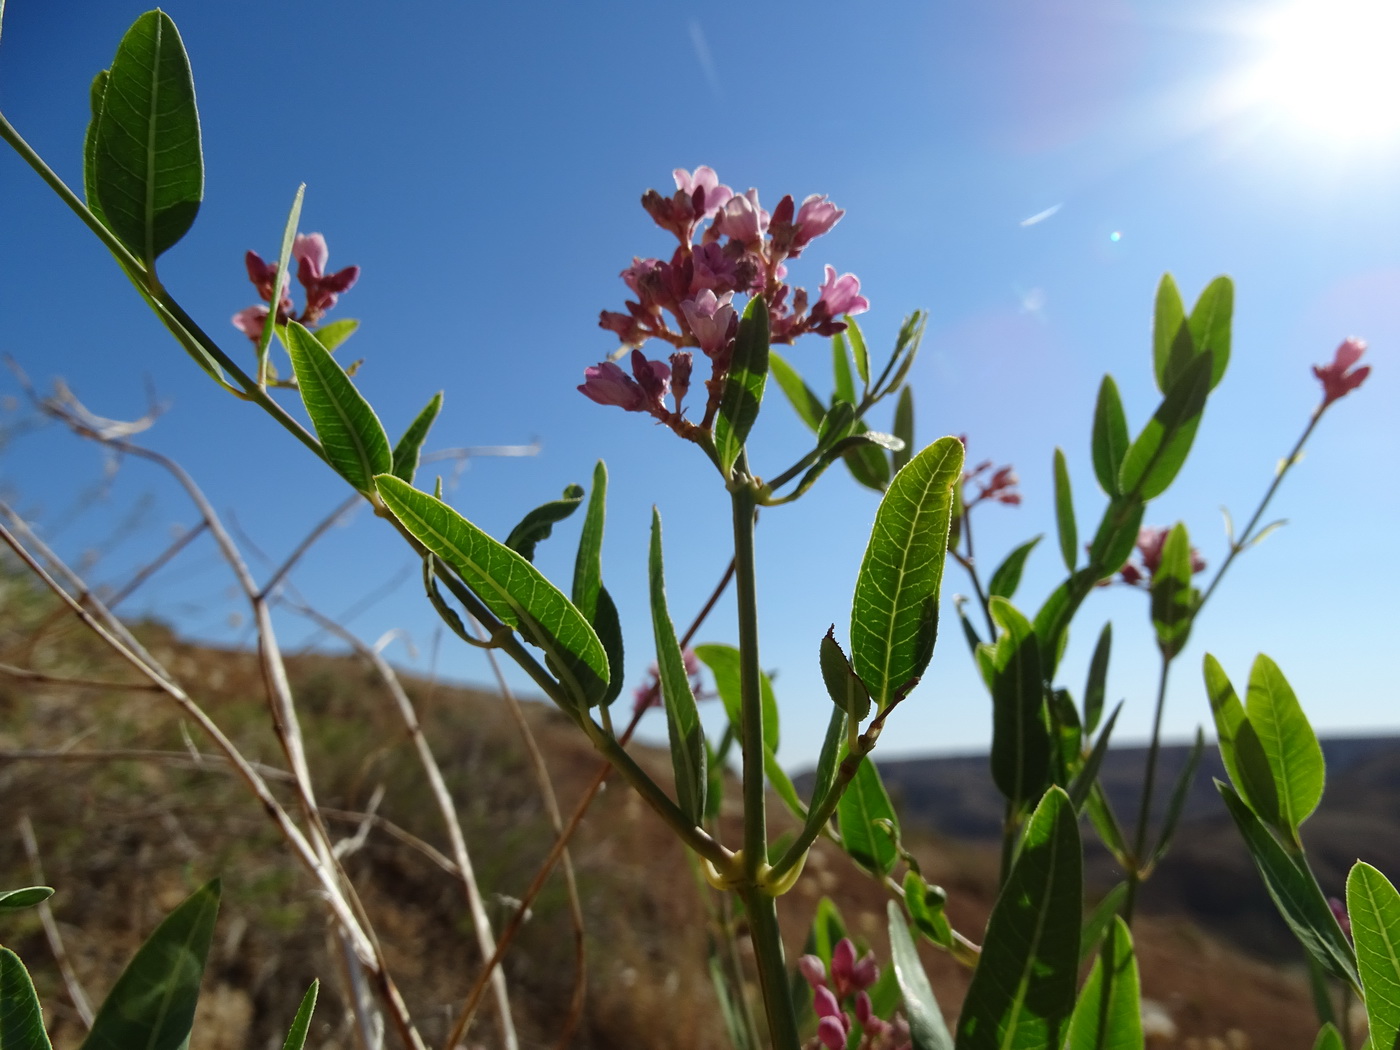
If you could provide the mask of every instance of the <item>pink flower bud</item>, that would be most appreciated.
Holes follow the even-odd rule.
[[[811,195],[806,198],[798,210],[795,222],[796,230],[793,242],[793,255],[815,238],[829,231],[845,213],[822,195]]]
[[[856,275],[848,273],[838,276],[833,266],[828,265],[824,267],[825,279],[820,289],[821,293],[818,305],[824,307],[826,316],[833,318],[848,314],[853,315],[867,311],[870,305],[867,299],[860,294],[860,283]]]
[[[737,324],[737,315],[731,304],[732,292],[718,297],[710,289],[704,289],[693,299],[683,301],[680,305],[690,330],[703,353],[712,357],[726,346],[733,334],[732,330]]]
[[[233,315],[232,320],[233,325],[245,334],[255,343],[260,342],[270,310],[266,305],[254,305],[246,308]]]
[[[816,955],[807,954],[800,957],[797,964],[798,970],[813,988],[825,987],[826,981],[826,971],[822,960]]]
[[[318,233],[296,235],[291,253],[301,269],[313,279],[322,277],[328,260],[328,248],[323,235]],[[307,283],[307,277],[298,275],[303,284]]]
[[[817,1037],[820,1043],[829,1050],[844,1050],[847,1040],[847,1032],[845,1026],[836,1017],[826,1016],[819,1020],[817,1028]]]
[[[596,403],[621,407],[627,411],[640,411],[645,407],[646,397],[639,385],[614,362],[607,361],[585,369],[585,382],[576,388]]]
[[[756,245],[762,238],[767,229],[770,217],[759,205],[757,190],[752,188],[743,195],[734,194],[726,203],[715,219],[715,224],[720,233],[746,245]]]
[[[1367,344],[1359,338],[1351,337],[1342,342],[1336,350],[1333,361],[1325,366],[1313,366],[1313,372],[1323,385],[1324,398],[1321,408],[1325,407],[1359,387],[1371,372],[1367,366],[1348,372],[1365,351]]]

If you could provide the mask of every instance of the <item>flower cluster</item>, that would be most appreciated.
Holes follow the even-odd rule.
[[[910,1050],[911,1040],[907,1022],[896,1013],[893,1021],[886,1021],[874,1015],[868,990],[879,978],[879,967],[872,952],[857,960],[855,945],[847,938],[842,938],[832,951],[831,971],[829,976],[821,959],[813,955],[803,955],[798,962],[798,969],[811,987],[818,1024],[816,1037],[807,1045],[807,1050],[846,1050],[853,1030],[859,1025],[858,1050]],[[845,1002],[852,1004],[850,1012],[842,1006]]]
[[[713,169],[703,165],[692,172],[675,170],[676,191],[670,197],[649,189],[641,203],[653,220],[679,242],[670,260],[637,257],[620,275],[634,297],[625,302],[626,312],[602,311],[599,324],[630,348],[630,375],[611,360],[587,369],[580,391],[596,402],[650,414],[686,437],[695,427],[682,418],[696,347],[711,363],[707,402],[700,429],[711,427],[731,361],[739,321],[734,296],[763,297],[769,312],[771,342],[788,343],[809,332],[829,336],[844,330],[843,315],[862,313],[869,308],[857,278],[827,265],[817,301],[809,305],[808,291],[786,284],[786,260],[797,259],[813,240],[831,229],[845,213],[823,196],[808,196],[800,205],[785,195],[771,214],[760,206],[757,189],[738,194],[720,183]],[[653,338],[676,347],[666,362],[649,360],[638,348]]]
[[[634,715],[638,715],[649,708],[659,706],[662,701],[658,667],[653,662],[648,671],[648,682],[634,689]],[[684,665],[693,695],[697,701],[707,698],[702,685],[700,664],[693,650],[686,648],[682,653]]]
[[[1019,479],[1011,465],[993,468],[992,460],[984,460],[962,474],[961,482],[964,514],[980,502],[992,501],[1014,506],[1021,504],[1021,495],[1016,489]],[[970,496],[967,487],[975,483],[978,490]],[[960,435],[959,439],[965,450],[967,445],[966,435]]]
[[[1120,570],[1120,576],[1123,582],[1135,586],[1148,586],[1160,566],[1164,546],[1171,530],[1166,527],[1148,527],[1140,528],[1136,546],[1141,566],[1128,562]],[[1207,564],[1193,545],[1190,549],[1191,573],[1196,574],[1205,570]]]
[[[333,273],[326,272],[329,254],[325,239],[321,233],[296,235],[291,254],[297,265],[297,277],[305,292],[305,306],[299,315],[294,313],[287,276],[277,274],[277,265],[267,263],[254,251],[248,251],[244,259],[248,275],[265,304],[247,307],[233,316],[231,323],[255,342],[260,342],[274,298],[277,302],[276,321],[282,325],[293,319],[309,327],[316,325],[324,314],[336,304],[340,295],[354,285],[360,274],[360,266],[350,266]]]
[[[1370,373],[1370,365],[1351,370],[1365,350],[1367,345],[1364,340],[1352,337],[1342,342],[1337,349],[1332,362],[1324,366],[1313,366],[1313,373],[1322,384],[1324,396],[1319,412],[1335,401],[1356,389],[1363,383]]]

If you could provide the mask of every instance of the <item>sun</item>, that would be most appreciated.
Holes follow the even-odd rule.
[[[1250,77],[1250,94],[1305,135],[1344,144],[1387,145],[1400,140],[1400,0],[1294,0],[1268,17],[1259,28],[1265,55]]]

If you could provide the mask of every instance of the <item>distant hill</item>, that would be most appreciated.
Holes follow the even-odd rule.
[[[1208,744],[1193,784],[1171,852],[1152,878],[1142,899],[1145,910],[1160,914],[1184,914],[1251,951],[1267,955],[1299,951],[1262,890],[1259,877],[1211,781],[1226,778],[1217,748]],[[1343,896],[1347,870],[1361,857],[1394,877],[1400,876],[1400,736],[1335,738],[1321,741],[1327,765],[1327,786],[1321,806],[1303,827],[1303,839],[1325,893]],[[1003,804],[991,777],[986,755],[879,762],[879,768],[903,821],[951,838],[987,842],[999,839]],[[1125,829],[1135,824],[1146,748],[1125,748],[1109,751],[1102,768],[1102,781]],[[1106,891],[1121,875],[1085,824],[1090,888]],[[1157,819],[1190,751],[1186,746],[1169,746],[1159,756]]]

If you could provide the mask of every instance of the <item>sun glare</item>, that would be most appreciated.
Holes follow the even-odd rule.
[[[1258,100],[1309,135],[1349,144],[1388,144],[1400,138],[1400,0],[1297,0],[1275,13],[1263,27],[1267,55],[1251,81]]]

